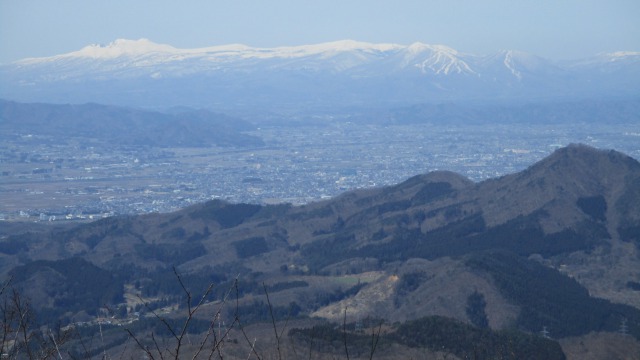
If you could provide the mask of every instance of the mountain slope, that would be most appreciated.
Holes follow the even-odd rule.
[[[621,153],[574,144],[559,150],[524,171],[476,184],[451,172],[436,172],[414,177],[394,186],[349,192],[335,198],[303,206],[234,204],[217,201],[196,205],[174,213],[104,219],[71,229],[63,228],[48,233],[19,233],[2,240],[2,274],[7,274],[16,264],[42,260],[25,284],[44,284],[49,275],[57,284],[74,272],[64,272],[64,277],[51,271],[69,258],[80,257],[109,272],[113,278],[151,298],[181,298],[181,288],[171,286],[171,269],[174,265],[191,286],[204,287],[213,280],[222,292],[239,278],[243,301],[251,302],[268,287],[272,304],[280,308],[295,303],[301,313],[340,321],[346,307],[354,317],[381,316],[390,321],[405,321],[428,315],[440,315],[474,323],[484,316],[492,328],[518,327],[534,334],[548,325],[557,337],[582,336],[591,331],[615,331],[623,319],[628,319],[629,332],[640,339],[640,304],[637,297],[640,214],[640,162]],[[469,309],[472,298],[482,297],[473,313]]]

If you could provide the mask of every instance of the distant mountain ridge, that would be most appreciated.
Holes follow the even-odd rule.
[[[195,49],[179,49],[144,39],[130,40],[119,39],[108,45],[90,45],[78,51],[50,57],[26,59],[0,66],[1,84],[0,97],[21,101],[37,102],[101,102],[133,106],[170,106],[174,105],[235,107],[248,105],[273,108],[281,106],[320,106],[382,104],[402,105],[438,101],[454,101],[492,99],[555,98],[569,99],[602,96],[639,96],[640,91],[636,85],[640,77],[640,53],[623,51],[572,62],[555,62],[517,51],[505,51],[485,56],[464,54],[446,46],[415,43],[407,46],[394,44],[373,44],[348,40],[312,45],[269,48],[254,48],[243,45],[226,45]]]
[[[34,135],[55,137],[59,141],[74,138],[95,139],[118,145],[140,145],[166,147],[175,146],[187,147],[222,146],[236,146],[240,147],[264,145],[261,138],[243,133],[254,128],[252,124],[237,118],[202,110],[193,110],[179,111],[172,114],[121,107],[96,104],[64,105],[33,103],[25,104],[0,99],[0,138],[14,136]]]

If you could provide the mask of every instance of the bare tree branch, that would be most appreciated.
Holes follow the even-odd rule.
[[[343,334],[344,346],[347,359],[348,360],[349,360],[349,354],[347,344],[347,338],[346,325],[347,307],[345,307],[344,311],[343,330]]]
[[[151,352],[148,348],[148,347],[143,346],[138,339],[129,329],[125,329],[125,330],[129,335],[137,344],[139,348],[143,350],[151,360],[154,360],[155,358]]]
[[[372,328],[372,342],[370,355],[369,359],[372,360],[377,346],[380,338],[380,334],[382,326],[382,321],[381,321],[378,328],[377,333],[375,333],[375,330],[376,329]]]
[[[235,288],[236,292],[236,301],[235,312],[234,316],[240,330],[248,344],[251,346],[251,351],[249,355],[249,357],[251,356],[251,352],[255,354],[256,358],[259,360],[261,359],[259,355],[255,349],[255,339],[253,343],[252,343],[245,331],[240,320],[238,312],[239,306],[239,292],[237,284],[238,280],[236,277],[236,284]]]
[[[280,338],[277,330],[276,323],[271,302],[270,301],[268,292],[265,284],[263,281],[263,285],[264,291],[266,296],[270,314],[274,331],[279,359],[282,360],[282,358],[280,346]]]

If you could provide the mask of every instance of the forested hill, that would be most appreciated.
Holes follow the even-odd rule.
[[[175,277],[174,268],[189,289],[205,289],[210,282],[215,284],[210,300],[222,299],[230,287],[237,285],[238,303],[251,321],[264,321],[265,291],[274,312],[284,317],[292,309],[297,319],[319,318],[340,322],[347,308],[352,319],[372,317],[391,322],[411,321],[426,316],[452,318],[478,328],[515,329],[534,335],[547,328],[555,339],[583,337],[592,332],[624,332],[640,339],[640,268],[638,264],[640,241],[640,162],[621,153],[570,144],[523,171],[476,184],[457,174],[442,171],[416,176],[394,186],[348,192],[332,199],[302,206],[234,204],[214,200],[172,213],[110,218],[69,228],[33,231],[16,229],[0,242],[2,274],[29,297],[43,319],[72,322],[94,316],[96,303],[105,302],[125,315],[140,307],[131,299],[140,298],[157,307],[180,303],[184,294]],[[83,286],[86,274],[92,274],[94,287]],[[84,290],[92,299],[73,301]],[[429,326],[431,319],[422,324],[408,323],[407,328]],[[408,347],[413,339],[396,338]]]

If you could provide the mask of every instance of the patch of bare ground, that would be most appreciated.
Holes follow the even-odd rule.
[[[568,360],[636,360],[640,359],[640,342],[631,336],[614,333],[590,333],[584,336],[567,338],[558,340]]]
[[[454,318],[467,322],[466,305],[468,296],[475,291],[482,293],[486,301],[486,311],[490,327],[496,329],[504,328],[512,325],[519,312],[519,308],[509,303],[496,288],[490,277],[473,272],[458,260],[442,258],[432,261],[421,259],[412,259],[401,265],[394,271],[389,271],[384,275],[379,274],[355,295],[323,307],[312,313],[311,316],[320,317],[336,322],[341,322],[346,308],[348,321],[354,321],[360,318],[371,317],[382,317],[391,322],[410,320],[429,315],[437,315]],[[402,277],[418,273],[421,279],[420,285],[409,291],[402,289]]]
[[[379,313],[383,315],[385,308],[388,312],[388,308],[392,301],[395,288],[395,284],[398,280],[397,275],[388,275],[379,278],[364,288],[354,296],[329,305],[321,308],[311,314],[312,317],[319,317],[335,321],[340,321],[344,315],[345,308],[347,310],[347,315],[350,321],[370,315]],[[376,309],[384,311],[382,312],[375,311]]]

